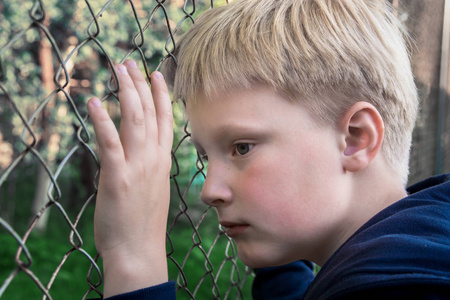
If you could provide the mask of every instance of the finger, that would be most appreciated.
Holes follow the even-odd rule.
[[[164,79],[163,75],[159,72],[152,72],[151,79],[151,88],[154,100],[155,109],[156,109],[158,129],[158,141],[160,145],[170,151],[172,146],[173,138],[173,117],[172,106],[167,86]]]
[[[135,61],[131,60],[127,60],[123,63],[127,68],[129,74],[133,81],[135,87],[139,95],[142,107],[144,113],[145,123],[145,129],[147,142],[153,142],[155,145],[157,142],[157,125],[155,107],[153,101],[152,94],[146,80]]]
[[[121,168],[121,163],[124,159],[124,155],[120,139],[117,131],[111,119],[103,107],[101,101],[95,97],[90,99],[87,105],[89,114],[93,124],[96,137],[100,149],[99,154],[102,169],[112,172],[116,171]]]
[[[121,112],[120,137],[124,152],[125,157],[128,161],[133,158],[140,157],[141,152],[145,150],[145,120],[142,106],[139,95],[131,78],[126,67],[119,63],[116,68],[120,83],[120,89],[118,93]]]

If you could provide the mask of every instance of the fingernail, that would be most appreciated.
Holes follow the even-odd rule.
[[[121,64],[117,64],[119,65],[116,65],[116,70],[121,73],[124,74],[128,74],[127,70],[125,66]]]
[[[161,80],[165,78],[164,77],[163,74],[157,71],[155,71],[154,74],[154,78]]]
[[[124,64],[128,67],[136,69],[138,68],[137,63],[133,60],[129,59],[125,61]]]
[[[90,102],[91,102],[93,106],[97,107],[101,107],[102,105],[101,101],[97,98],[92,98]]]

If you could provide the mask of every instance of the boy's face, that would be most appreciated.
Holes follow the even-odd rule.
[[[208,161],[207,177],[202,190],[202,200],[216,209],[220,223],[226,228],[227,233],[237,244],[239,256],[244,263],[252,267],[274,266],[300,259],[309,259],[321,265],[341,244],[348,212],[347,189],[343,177],[341,135],[334,127],[318,127],[308,112],[299,103],[291,103],[264,86],[253,90],[240,90],[220,96],[212,101],[197,99],[195,103],[188,103],[187,110],[191,126],[192,140],[201,154],[207,155]]]

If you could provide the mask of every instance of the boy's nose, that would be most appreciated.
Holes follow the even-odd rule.
[[[207,175],[201,192],[201,199],[205,204],[216,207],[227,203],[231,201],[232,197],[232,192],[229,186],[228,182],[230,178],[229,169],[224,165],[218,164],[214,164],[210,161],[208,165]]]

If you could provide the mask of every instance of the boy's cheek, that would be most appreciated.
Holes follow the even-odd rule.
[[[263,159],[248,167],[242,175],[237,181],[239,184],[241,193],[247,194],[247,197],[244,196],[244,198],[249,200],[255,198],[260,200],[261,202],[264,198],[268,197],[274,193],[278,193],[280,191],[274,187],[277,181],[277,177],[281,175],[280,169],[274,167],[278,164]]]

